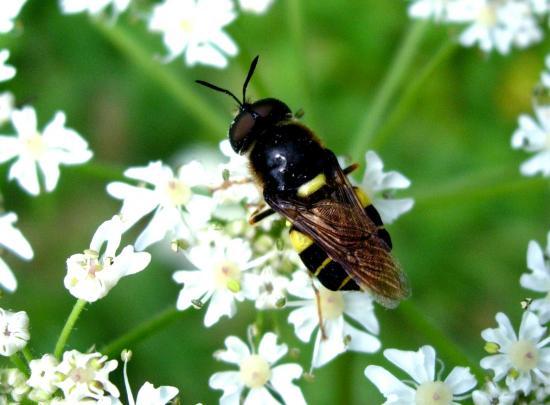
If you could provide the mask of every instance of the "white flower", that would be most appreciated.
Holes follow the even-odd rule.
[[[61,0],[61,9],[64,14],[70,14],[83,12],[87,12],[93,15],[97,14],[101,12],[111,4],[116,14],[119,14],[125,11],[128,7],[131,0]]]
[[[256,283],[256,279],[250,277],[245,271],[255,267],[266,259],[262,258],[251,261],[252,253],[247,241],[239,239],[225,239],[220,235],[215,245],[203,244],[191,248],[188,256],[190,261],[198,269],[189,271],[183,270],[175,272],[173,278],[178,283],[182,283],[183,287],[178,296],[177,305],[178,310],[184,310],[192,306],[201,306],[210,300],[204,319],[205,326],[209,327],[216,323],[223,316],[233,317],[237,311],[235,301],[242,301],[246,298],[255,299],[260,288]]]
[[[60,381],[56,382],[56,386],[62,390],[65,398],[70,404],[75,401],[99,399],[104,397],[106,393],[118,398],[119,392],[115,385],[109,381],[109,373],[117,368],[117,360],[108,360],[108,358],[97,352],[85,354],[81,353],[76,350],[71,350],[63,354],[63,359],[56,369]]]
[[[260,310],[281,308],[285,305],[286,299],[286,290],[290,280],[284,276],[278,275],[274,269],[268,266],[264,268],[260,274],[251,274],[250,277],[256,279],[255,284],[259,286],[259,290],[258,295],[255,299],[255,307]]]
[[[0,308],[0,355],[5,356],[10,356],[24,348],[30,338],[28,327],[29,325],[29,319],[26,312],[22,311],[16,313]]]
[[[384,349],[384,356],[391,362],[411,376],[414,381],[410,382],[412,387],[399,380],[389,372],[380,366],[370,365],[365,370],[365,375],[380,391],[388,399],[383,405],[420,404],[428,405],[449,404],[455,404],[461,396],[475,387],[477,383],[475,378],[466,367],[454,367],[445,380],[441,380],[441,376],[435,374],[436,354],[432,346],[423,346],[417,352],[392,349]]]
[[[519,128],[514,132],[511,142],[514,149],[522,149],[528,152],[536,153],[535,155],[521,165],[520,170],[523,175],[527,176],[531,176],[540,172],[543,176],[550,176],[550,106],[542,105],[534,105],[536,120],[527,115],[521,115],[519,118]]]
[[[528,3],[523,1],[468,0],[461,0],[448,3],[448,21],[455,22],[472,23],[461,35],[459,40],[462,45],[469,46],[479,43],[480,48],[486,52],[496,49],[503,54],[509,53],[512,46],[523,48],[542,40],[542,32]]]
[[[18,136],[0,136],[0,164],[15,157],[19,157],[9,169],[9,179],[15,179],[29,194],[36,195],[40,194],[40,188],[37,171],[37,164],[43,173],[46,191],[50,192],[55,189],[60,175],[59,168],[60,164],[71,165],[85,163],[92,157],[92,153],[88,148],[87,142],[73,130],[65,127],[66,118],[64,113],[58,111],[52,121],[47,125],[41,134],[37,129],[37,117],[33,107],[24,107],[23,109],[14,111],[11,118],[13,124],[17,130]]]
[[[446,18],[448,5],[451,0],[413,0],[408,8],[409,17],[423,19],[433,18],[438,21]]]
[[[529,0],[529,2],[534,12],[541,15],[547,13],[550,9],[550,1],[548,0]]]
[[[114,216],[111,220],[105,221],[96,231],[90,244],[90,248],[79,254],[75,254],[67,259],[67,274],[64,279],[64,284],[71,294],[77,298],[92,302],[104,297],[119,281],[123,277],[140,272],[148,266],[151,258],[150,254],[146,252],[134,252],[134,248],[130,245],[123,248],[122,252],[118,255],[116,253],[121,241],[123,225],[119,216]],[[100,251],[105,243],[104,253]]]
[[[19,369],[0,369],[0,402],[3,404],[19,404],[29,389],[28,385],[26,383],[26,376]],[[11,400],[5,397],[10,396]]]
[[[1,126],[8,122],[14,109],[15,105],[15,99],[12,93],[8,91],[0,93],[0,126]]]
[[[179,391],[176,387],[168,386],[162,386],[156,389],[151,383],[147,382],[144,383],[138,392],[136,400],[134,400],[127,374],[127,365],[132,353],[124,350],[123,353],[124,368],[123,370],[125,386],[128,398],[128,405],[164,405],[175,397]]]
[[[391,197],[394,189],[404,189],[410,187],[410,182],[405,176],[395,171],[383,172],[383,163],[379,156],[373,151],[367,151],[365,158],[366,162],[366,170],[362,181],[360,187],[367,195],[379,213],[383,222],[387,224],[391,223],[396,220],[399,216],[412,209],[414,202],[413,198],[397,199]]]
[[[236,45],[230,37],[223,31],[223,27],[232,22],[235,18],[234,6],[232,0],[165,0],[162,4],[156,5],[149,21],[149,29],[163,34],[164,45],[168,48],[170,60],[184,54],[185,62],[190,66],[200,63],[220,68],[227,66],[227,56],[235,56],[238,50]]]
[[[528,289],[547,294],[542,298],[533,300],[528,308],[537,313],[542,324],[544,324],[550,321],[550,231],[547,236],[548,239],[545,253],[536,241],[530,241],[528,246],[527,257],[527,266],[532,272],[522,274],[520,281],[521,286]]]
[[[481,336],[488,342],[486,346],[489,352],[496,354],[483,358],[480,363],[481,367],[494,370],[494,381],[499,381],[506,376],[506,383],[511,391],[522,391],[525,395],[531,392],[534,383],[540,381],[550,384],[550,380],[545,373],[550,373],[550,348],[544,347],[550,343],[550,338],[543,338],[546,332],[546,328],[541,326],[538,317],[530,311],[524,311],[518,335],[517,336],[507,316],[501,312],[495,316],[499,327],[494,329],[489,328],[482,331]]]
[[[239,4],[242,11],[258,14],[263,14],[270,8],[274,1],[275,0],[239,0]]]
[[[39,359],[31,360],[29,364],[31,375],[26,384],[33,389],[29,395],[30,399],[37,402],[48,400],[53,393],[57,390],[56,383],[60,380],[56,374],[56,368],[60,362],[51,354],[45,354]]]
[[[472,396],[473,401],[475,405],[491,405],[495,404],[504,405],[513,405],[516,398],[516,395],[512,393],[507,389],[503,389],[491,381],[486,383],[483,390],[477,390],[473,391]]]
[[[153,218],[139,236],[135,244],[137,250],[142,250],[154,243],[163,239],[169,231],[174,237],[192,238],[197,228],[205,225],[210,218],[213,204],[210,198],[194,193],[191,188],[195,186],[204,184],[207,175],[199,162],[195,161],[180,167],[177,177],[170,167],[157,160],[144,167],[136,167],[127,169],[124,173],[126,177],[143,182],[144,186],[135,186],[120,182],[110,183],[107,187],[107,191],[111,196],[124,201],[120,212],[127,229],[132,226],[143,217],[154,210]],[[154,188],[146,187],[148,185]]]
[[[19,14],[26,0],[2,0],[2,5],[0,8],[0,33],[6,33],[11,31],[14,27],[14,20]]]
[[[16,70],[13,66],[6,64],[7,60],[8,59],[10,55],[10,51],[6,49],[2,49],[1,51],[0,49],[0,82],[6,81],[12,79],[16,74]]]
[[[300,388],[293,384],[293,380],[300,378],[302,374],[302,369],[298,364],[290,363],[274,366],[287,352],[288,348],[286,344],[277,345],[277,336],[270,332],[262,336],[257,353],[235,336],[229,336],[225,341],[226,349],[215,354],[217,359],[239,366],[239,371],[230,371],[218,372],[212,375],[209,381],[210,387],[223,390],[224,393],[220,400],[221,405],[240,405],[240,397],[245,388],[249,390],[243,404],[276,405],[280,403],[272,395],[269,390],[276,392],[283,400],[285,404],[300,405],[306,403]]]
[[[348,350],[367,353],[376,352],[380,347],[380,341],[369,333],[378,334],[379,330],[379,325],[374,313],[373,301],[368,294],[361,292],[350,292],[330,291],[318,283],[319,303],[317,301],[315,291],[310,277],[303,271],[296,271],[288,287],[288,292],[292,295],[303,299],[298,301],[288,302],[287,306],[299,306],[289,314],[288,320],[294,327],[297,337],[304,342],[309,342],[313,331],[319,326],[313,351],[312,368],[317,368],[324,365],[340,354]],[[363,327],[366,331],[356,328],[345,319],[344,315],[348,316]],[[322,323],[319,317],[319,312],[322,317]]]
[[[13,226],[17,220],[17,214],[11,212],[0,215],[0,247],[3,247],[16,254],[25,260],[31,260],[34,255],[32,248],[21,232]],[[17,282],[12,272],[5,262],[0,257],[0,286],[11,292],[15,291],[17,287]]]

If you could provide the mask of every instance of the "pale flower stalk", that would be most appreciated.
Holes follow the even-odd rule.
[[[90,302],[94,302],[106,295],[119,281],[123,277],[138,273],[147,267],[151,259],[150,253],[144,252],[135,252],[133,246],[129,245],[123,248],[120,254],[116,253],[119,247],[124,226],[119,216],[115,216],[110,220],[106,221],[98,228],[93,237],[89,248],[82,253],[72,255],[67,261],[67,274],[64,280],[64,284],[71,294],[77,298]]]
[[[277,393],[286,405],[306,405],[305,399],[299,387],[292,382],[302,376],[302,369],[298,364],[290,363],[275,365],[289,351],[286,344],[277,344],[277,336],[273,333],[269,332],[262,337],[257,352],[235,336],[226,337],[225,343],[226,349],[216,353],[215,357],[219,360],[238,366],[240,370],[218,372],[212,375],[209,381],[210,387],[225,391],[220,399],[220,405],[237,405],[241,403],[240,398],[244,390],[248,391],[244,400],[244,404],[253,404],[276,405],[281,403],[271,395],[270,390]]]
[[[222,28],[231,23],[236,17],[233,1],[229,0],[166,0],[162,3],[154,6],[152,14],[149,20],[149,30],[162,33],[164,43],[168,51],[168,61],[183,55],[185,62],[188,66],[193,66],[199,63],[219,68],[227,67],[227,57],[236,55],[238,51],[236,44]]]
[[[30,260],[33,258],[34,254],[31,246],[20,230],[14,226],[17,220],[17,215],[11,211],[0,215],[0,247],[4,248],[25,260]],[[12,271],[0,256],[0,286],[10,292],[16,291],[17,286],[17,281]]]
[[[0,355],[5,356],[10,356],[24,348],[27,344],[30,338],[29,329],[29,319],[27,313],[23,311],[20,311],[16,313],[0,308]]]
[[[11,116],[11,121],[17,132],[17,136],[0,136],[0,164],[17,157],[10,169],[8,175],[10,180],[15,179],[24,190],[34,196],[40,194],[40,187],[37,169],[41,170],[44,180],[45,191],[50,192],[54,190],[60,177],[59,165],[75,165],[84,163],[91,159],[92,153],[88,148],[87,142],[75,131],[65,126],[66,118],[64,112],[57,112],[51,122],[47,124],[42,133],[37,130],[37,119],[35,109],[27,106],[19,110],[14,111]]]
[[[422,346],[417,352],[392,349],[384,349],[384,356],[392,363],[407,373],[414,380],[403,382],[397,378],[381,366],[371,365],[365,369],[365,376],[376,386],[386,399],[385,405],[424,404],[455,404],[466,397],[466,393],[474,388],[477,384],[476,380],[467,367],[454,367],[444,380],[441,375],[436,375],[436,354],[434,348],[430,346]]]
[[[295,333],[300,340],[306,343],[310,341],[313,332],[317,329],[313,352],[312,368],[318,368],[323,366],[340,354],[346,351],[353,351],[367,353],[373,353],[379,350],[381,343],[374,335],[379,334],[379,325],[374,313],[374,308],[372,300],[365,292],[352,292],[330,291],[318,283],[314,284],[320,297],[318,301],[311,278],[303,271],[296,271],[288,287],[289,294],[301,299],[288,301],[287,307],[297,307],[290,312],[288,320],[294,327]],[[358,329],[345,318],[350,317],[364,329]],[[321,312],[322,319],[318,318]]]

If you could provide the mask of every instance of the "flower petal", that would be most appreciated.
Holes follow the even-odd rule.
[[[267,332],[262,338],[260,342],[258,350],[258,354],[264,358],[270,365],[273,364],[286,354],[288,350],[288,345],[284,344],[277,345],[277,335],[271,332]]]
[[[270,381],[274,389],[279,393],[286,404],[298,405],[307,404],[300,388],[292,383],[292,381],[301,377],[303,371],[301,366],[297,364],[283,364],[272,369]]]
[[[383,405],[390,405],[413,404],[415,403],[415,390],[402,382],[382,367],[374,365],[370,365],[365,370],[365,375],[378,389],[386,398],[387,400]]]
[[[238,338],[234,336],[228,336],[224,342],[227,350],[220,351],[216,353],[215,357],[219,360],[229,363],[239,365],[247,358],[251,355],[250,351],[248,347],[243,341]]]
[[[454,396],[462,394],[471,390],[477,385],[477,380],[467,367],[454,367],[447,377],[444,382],[450,387],[452,391]]]
[[[427,345],[421,347],[417,352],[409,351],[405,351],[394,349],[386,349],[384,352],[384,356],[390,361],[406,372],[419,384],[430,381],[434,381],[435,373],[435,351],[433,347]]]

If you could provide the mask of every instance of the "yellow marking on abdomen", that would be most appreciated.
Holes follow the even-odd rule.
[[[371,202],[369,198],[364,191],[360,188],[356,187],[355,190],[355,192],[359,200],[363,207],[366,207],[371,204]]]
[[[318,276],[318,274],[333,260],[329,257],[327,257],[321,264],[321,265],[317,267],[317,268],[313,274],[315,275],[313,276]]]
[[[291,243],[295,251],[299,254],[313,244],[313,240],[308,236],[296,230],[291,230],[289,235]]]
[[[307,197],[317,191],[326,184],[326,178],[324,174],[325,173],[321,173],[315,177],[307,182],[303,184],[298,188],[297,195],[300,197]]]
[[[347,276],[342,282],[338,288],[337,290],[341,290],[351,279],[351,276]]]

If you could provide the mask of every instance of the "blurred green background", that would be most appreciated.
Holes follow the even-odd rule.
[[[105,193],[105,186],[126,168],[158,159],[167,161],[197,144],[216,148],[232,118],[232,100],[193,84],[198,77],[238,92],[252,56],[262,55],[248,94],[253,99],[270,96],[284,100],[294,110],[305,108],[304,120],[337,154],[346,154],[405,33],[412,23],[407,16],[405,0],[333,2],[278,0],[265,16],[242,14],[226,30],[238,44],[241,51],[225,70],[202,67],[187,68],[179,58],[165,67],[155,61],[166,54],[160,36],[148,32],[141,20],[126,12],[114,25],[93,21],[86,15],[62,16],[56,0],[29,1],[22,11],[17,32],[0,39],[13,52],[9,61],[19,69],[15,79],[0,86],[14,92],[18,102],[35,105],[42,128],[58,109],[67,112],[67,125],[85,136],[95,154],[92,165],[64,169],[56,192],[32,199],[7,179],[7,165],[0,166],[0,186],[6,210],[19,214],[19,226],[35,249],[35,259],[29,264],[5,254],[20,284],[17,293],[3,297],[1,307],[27,311],[31,320],[32,350],[35,355],[51,351],[75,300],[63,287],[66,257],[87,247],[97,226],[118,211],[120,204]],[[529,239],[545,245],[550,223],[550,193],[545,180],[521,178],[518,167],[529,156],[509,146],[519,113],[531,113],[531,92],[539,77],[549,45],[547,40],[535,47],[506,56],[459,48],[425,80],[408,114],[387,133],[377,149],[389,170],[398,170],[412,180],[412,187],[399,195],[416,197],[416,207],[390,227],[396,254],[408,274],[413,290],[411,303],[476,363],[484,354],[480,330],[495,326],[494,314],[504,310],[517,325],[522,313],[518,301],[533,294],[519,287],[519,275],[526,270],[526,250]],[[134,355],[128,371],[135,391],[146,379],[157,385],[177,385],[184,403],[216,403],[222,392],[209,389],[207,380],[214,372],[232,368],[211,358],[230,333],[244,338],[246,327],[256,319],[251,304],[244,304],[234,319],[224,319],[208,330],[202,325],[203,313],[189,309],[167,328],[133,347]],[[170,278],[178,262],[164,262],[156,256],[147,271],[126,279],[105,298],[87,307],[69,341],[69,347],[84,351],[94,344],[100,347],[175,303],[179,288]],[[380,364],[395,372],[382,356],[347,353],[316,372],[315,382],[299,382],[309,403],[381,404],[383,398],[362,373],[367,364]],[[404,307],[389,311],[377,307],[383,347],[415,350],[423,344],[438,344]],[[407,85],[456,30],[444,25],[431,25],[403,84]],[[298,342],[285,322],[287,311],[274,316],[285,325],[281,332],[284,342],[302,351],[298,360],[307,370],[312,349]],[[187,102],[168,81],[175,78],[180,87],[191,92]],[[203,102],[203,122],[191,111]],[[455,365],[442,353],[447,372]],[[150,2],[137,2],[138,9],[147,9]],[[122,389],[120,369],[114,378]]]

